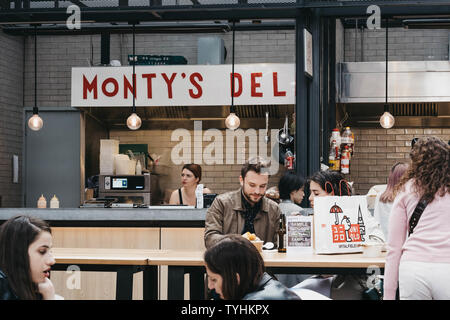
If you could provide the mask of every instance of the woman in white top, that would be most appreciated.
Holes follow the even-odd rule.
[[[384,235],[386,242],[388,239],[388,233],[389,217],[396,194],[395,186],[399,183],[401,178],[407,170],[409,166],[403,162],[397,162],[392,167],[389,174],[387,186],[384,192],[380,194],[376,197],[374,209],[374,218],[379,222]]]

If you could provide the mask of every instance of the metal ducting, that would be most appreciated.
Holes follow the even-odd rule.
[[[450,102],[450,91],[447,86],[450,82],[450,61],[394,61],[389,63],[389,74],[388,103]],[[385,100],[385,74],[386,66],[385,62],[349,62],[338,64],[338,76],[337,80],[338,94],[338,102],[343,103],[383,103]]]
[[[450,91],[448,87],[450,80],[450,61],[394,61],[389,63],[388,96],[389,112],[395,116],[396,122],[396,127],[450,127]],[[379,126],[379,117],[383,113],[386,97],[385,86],[386,66],[385,62],[351,62],[338,64],[337,83],[337,98],[340,113],[345,117],[346,124],[354,126]]]

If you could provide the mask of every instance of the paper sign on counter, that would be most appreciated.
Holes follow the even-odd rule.
[[[291,215],[286,217],[287,235],[287,251],[290,252],[295,251],[299,251],[307,253],[313,253],[313,241],[312,243],[313,235],[313,216],[295,216]]]

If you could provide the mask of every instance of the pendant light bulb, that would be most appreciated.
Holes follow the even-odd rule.
[[[380,124],[383,128],[388,129],[392,128],[393,127],[395,123],[395,119],[393,115],[392,115],[387,111],[386,110],[380,118]]]
[[[28,126],[31,130],[35,131],[39,131],[43,126],[43,121],[41,117],[37,114],[33,114],[33,116],[29,118],[28,122]]]
[[[228,117],[226,118],[225,123],[226,127],[231,130],[236,130],[240,125],[240,120],[238,116],[234,113],[230,113]]]
[[[140,128],[142,123],[141,119],[136,113],[132,113],[127,119],[127,125],[130,130],[136,130]]]

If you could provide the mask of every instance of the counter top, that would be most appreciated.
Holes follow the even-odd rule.
[[[0,208],[0,224],[12,217],[19,215],[26,215],[42,219],[48,222],[52,227],[204,227],[204,222],[207,209],[166,208],[158,209],[154,208],[149,209],[143,208],[70,208],[48,209],[26,208]]]

